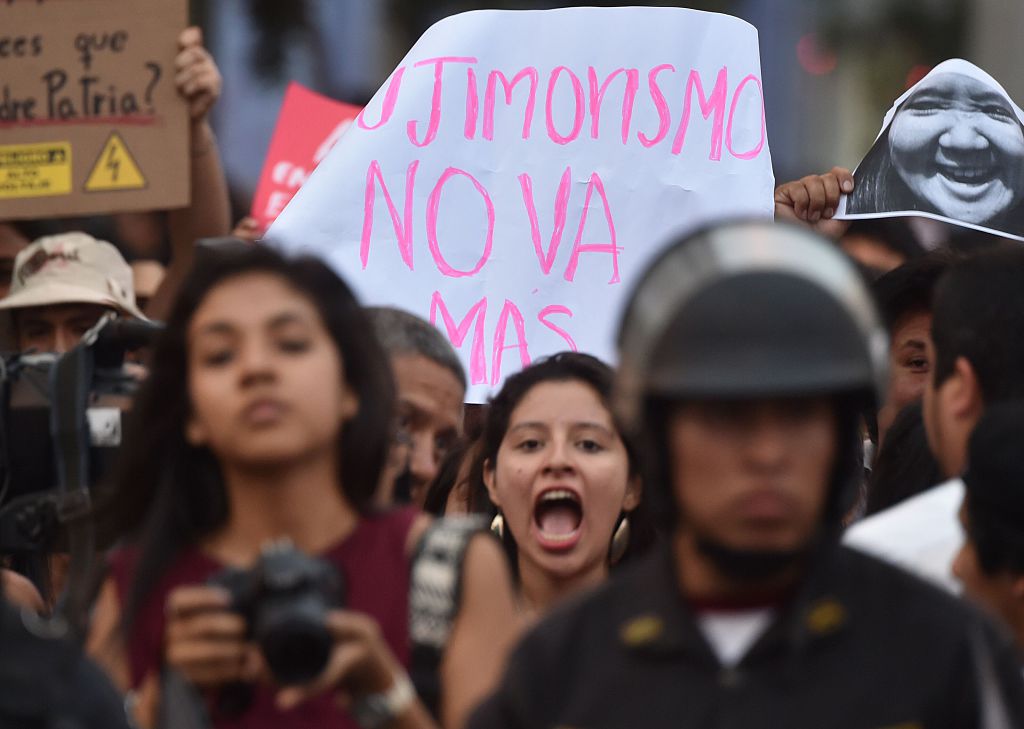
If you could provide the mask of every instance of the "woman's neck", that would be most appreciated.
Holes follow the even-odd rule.
[[[313,554],[320,553],[352,532],[358,521],[358,514],[344,497],[339,484],[337,461],[332,454],[278,467],[249,467],[223,463],[222,472],[230,506],[226,524],[206,542],[203,549],[226,564],[247,565],[257,557],[261,548],[269,541],[287,538],[300,550]]]
[[[518,563],[520,581],[519,594],[522,612],[529,618],[539,617],[544,615],[557,603],[569,596],[599,584],[607,578],[608,568],[605,563],[600,562],[570,577],[556,576],[525,560],[520,556]]]

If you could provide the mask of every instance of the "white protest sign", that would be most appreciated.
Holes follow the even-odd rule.
[[[577,8],[546,11],[477,11],[450,17],[428,29],[273,225],[266,238],[287,251],[319,254],[344,276],[365,304],[398,306],[433,322],[459,351],[471,381],[467,401],[480,402],[509,375],[540,356],[575,348],[614,361],[614,333],[630,286],[670,233],[728,216],[772,216],[774,183],[766,134],[756,28],[734,17],[674,8]]]

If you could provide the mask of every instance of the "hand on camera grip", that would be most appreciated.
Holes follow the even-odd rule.
[[[242,617],[229,611],[230,597],[222,589],[205,586],[187,586],[175,589],[170,593],[166,606],[167,623],[165,633],[164,655],[166,663],[177,670],[190,682],[200,688],[210,688],[233,682],[253,682],[261,676],[262,662],[257,646],[246,640],[246,624]]]
[[[392,654],[375,620],[369,616],[346,610],[335,610],[328,614],[327,625],[334,639],[334,646],[326,668],[317,680],[306,686],[285,688],[278,693],[277,702],[280,709],[289,709],[314,696],[336,690],[339,702],[346,706],[363,695],[382,692],[389,689],[397,676],[404,671]]]

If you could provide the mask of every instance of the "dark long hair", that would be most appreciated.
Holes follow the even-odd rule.
[[[1020,334],[1024,321],[1024,247],[1008,242],[1004,245],[978,252],[955,263],[945,272],[936,285],[933,303],[932,337],[935,353],[931,388],[937,388],[955,372],[957,359],[964,357],[973,369],[985,404],[1024,397],[1024,338]]]
[[[440,463],[437,474],[427,488],[422,508],[425,513],[438,517],[442,517],[446,514],[447,503],[451,493],[459,484],[459,474],[464,463],[473,457],[473,450],[476,446],[476,442],[460,439],[449,450]],[[467,507],[470,500],[467,492]]]
[[[869,479],[865,516],[875,514],[928,489],[943,480],[941,470],[930,450],[927,442],[920,401],[905,406],[896,416],[887,432]]]
[[[346,284],[322,262],[311,258],[288,259],[267,247],[233,242],[214,248],[199,250],[194,267],[185,280],[164,331],[155,346],[149,376],[134,405],[120,460],[100,515],[101,528],[109,540],[125,538],[136,541],[139,552],[135,579],[127,604],[126,625],[130,625],[147,594],[173,559],[183,550],[199,542],[227,522],[230,507],[217,459],[207,448],[190,445],[184,434],[190,413],[187,330],[195,312],[213,289],[228,280],[251,273],[268,273],[279,277],[314,304],[344,363],[345,380],[359,399],[359,411],[340,429],[340,481],[343,496],[354,509],[365,514],[370,505],[386,455],[392,418],[393,388],[389,367],[360,306]]]
[[[864,213],[914,210],[940,214],[937,210],[915,195],[900,176],[892,159],[889,144],[890,123],[875,142],[855,171],[855,188],[849,198],[847,212],[853,214]],[[893,122],[902,109],[902,105],[893,118]]]
[[[571,352],[562,352],[539,361],[507,379],[502,389],[490,402],[482,434],[477,461],[481,474],[483,464],[490,463],[494,469],[500,447],[508,430],[512,413],[527,394],[537,385],[548,382],[580,382],[592,388],[613,418],[613,422],[625,446],[628,458],[630,478],[639,476],[639,467],[634,446],[625,436],[625,432],[615,420],[610,403],[614,373],[608,365],[593,356]],[[656,535],[647,503],[646,493],[642,493],[638,506],[628,514],[630,522],[630,540],[622,562],[643,553],[655,542]],[[518,574],[517,547],[508,528],[503,532],[503,542],[514,572]],[[497,512],[492,503],[492,513]]]

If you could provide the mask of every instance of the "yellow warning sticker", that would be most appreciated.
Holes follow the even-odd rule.
[[[147,183],[138,165],[122,139],[117,133],[112,132],[86,180],[84,188],[87,192],[130,190],[145,188]]]
[[[47,142],[15,145],[0,145],[0,199],[26,198],[70,194],[72,187],[71,142]]]

